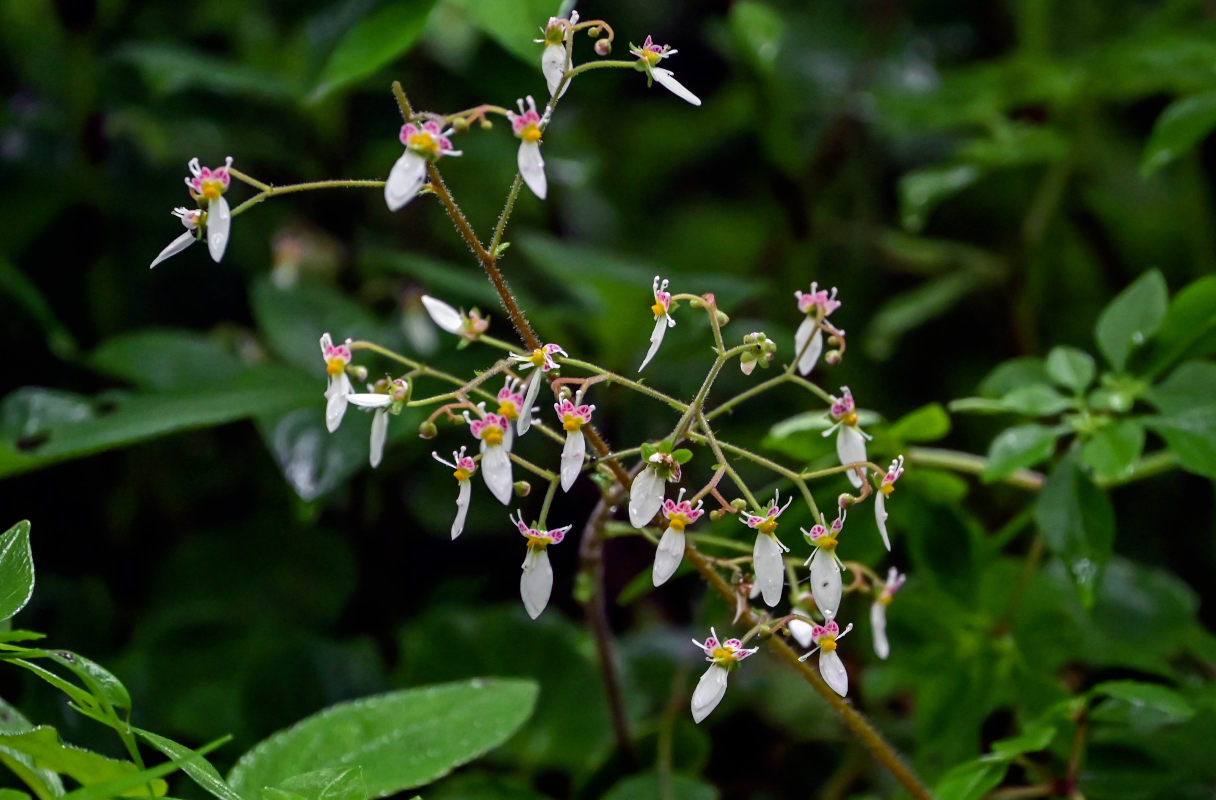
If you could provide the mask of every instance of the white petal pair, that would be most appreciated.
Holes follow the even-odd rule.
[[[756,585],[762,594],[765,604],[773,608],[780,602],[785,576],[784,572],[783,553],[788,549],[771,534],[758,533],[755,541],[753,553],[753,563]]]
[[[628,507],[630,522],[632,526],[639,529],[646,526],[658,513],[663,503],[665,488],[665,480],[656,470],[647,466],[635,477],[631,486]]]
[[[529,547],[523,564],[520,585],[521,597],[527,612],[532,619],[536,619],[546,607],[551,594],[553,583],[553,573],[546,549]]]
[[[683,530],[669,526],[662,536],[657,547],[652,573],[653,586],[657,587],[669,580],[681,564],[685,549],[685,536]]]
[[[700,723],[716,708],[723,698],[727,687],[728,671],[717,664],[712,664],[699,680],[691,700],[691,712],[695,722]]]

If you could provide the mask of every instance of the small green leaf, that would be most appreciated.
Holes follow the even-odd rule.
[[[1057,731],[1056,726],[1042,722],[1036,722],[1026,726],[1020,734],[993,742],[991,749],[994,755],[1006,758],[1012,758],[1019,755],[1041,751],[1047,748],[1055,738]]]
[[[671,800],[717,800],[720,794],[714,786],[692,777],[676,774],[670,775],[669,792],[664,792],[662,780],[657,772],[648,772],[624,778],[603,795],[601,800],[651,800],[662,797]]]
[[[1168,378],[1146,392],[1146,398],[1163,413],[1168,414],[1208,406],[1216,405],[1216,363],[1208,361],[1189,361],[1182,364],[1170,374]]]
[[[1152,358],[1152,373],[1156,374],[1178,361],[1193,358],[1201,358],[1216,353],[1216,274],[1199,279],[1186,286],[1174,296],[1164,320],[1155,337]]]
[[[1009,766],[1008,760],[976,760],[959,765],[949,770],[936,785],[933,796],[940,800],[977,800],[999,785],[1004,778]]]
[[[95,697],[112,708],[127,710],[131,709],[131,700],[128,690],[113,674],[92,660],[67,650],[48,651],[51,659],[75,674]]]
[[[1083,604],[1088,607],[1092,604],[1102,571],[1112,552],[1114,535],[1114,513],[1108,498],[1078,466],[1073,456],[1067,456],[1051,471],[1034,507],[1036,523],[1047,546],[1063,560],[1078,587]]]
[[[910,412],[892,424],[887,431],[890,436],[900,442],[925,442],[938,440],[950,432],[951,424],[950,417],[940,403],[931,403]]]
[[[179,743],[149,731],[134,728],[133,732],[152,746],[171,759],[180,760],[182,770],[188,775],[201,787],[220,800],[241,800],[240,796],[229,787],[212,764],[202,755]]]
[[[1048,376],[1059,385],[1078,393],[1083,392],[1094,379],[1096,371],[1094,360],[1089,354],[1075,348],[1064,346],[1059,346],[1052,349],[1048,354],[1045,365]]]
[[[1030,416],[1052,416],[1075,405],[1074,401],[1062,395],[1049,385],[1038,383],[1017,387],[1000,398],[1000,403],[1011,412]]]
[[[991,482],[1003,479],[1018,469],[1032,466],[1048,458],[1054,450],[1056,440],[1062,431],[1058,428],[1032,424],[1027,424],[1006,429],[996,437],[989,448],[986,467],[980,478],[986,482]]]
[[[29,538],[30,522],[26,520],[17,523],[0,536],[0,621],[9,619],[19,612],[28,602],[33,592],[35,577]]]
[[[26,785],[33,789],[38,798],[57,797],[64,795],[64,787],[61,777],[54,771],[37,765],[33,757],[21,752],[0,749],[0,761]],[[32,730],[34,726],[19,711],[4,700],[0,698],[0,733],[19,733]]]
[[[1174,100],[1158,117],[1145,147],[1141,163],[1141,174],[1148,175],[1190,150],[1207,136],[1216,126],[1216,92],[1209,92]]]
[[[24,732],[9,734],[0,734],[0,750],[23,753],[33,758],[40,767],[70,776],[83,786],[95,785],[136,774],[140,771],[133,763],[111,759],[93,752],[65,744],[60,740],[58,732],[49,726],[39,726]],[[163,795],[168,787],[163,780],[152,780],[152,788],[157,796]],[[142,785],[122,792],[124,796],[147,795],[147,787]]]
[[[1181,464],[1185,469],[1210,478],[1216,478],[1216,405],[1198,407],[1163,415],[1144,418],[1142,423],[1161,436],[1178,457]]]
[[[671,454],[672,458],[679,464],[685,464],[694,456],[691,450],[684,448],[674,450]]]
[[[421,36],[435,0],[394,0],[362,19],[346,32],[329,56],[316,87],[309,97],[310,102],[317,102],[332,92],[366,78],[406,53]]]
[[[242,756],[229,775],[228,782],[242,798],[260,797],[262,787],[282,785],[289,778],[319,769],[361,766],[369,797],[384,796],[430,782],[502,743],[531,715],[538,689],[532,681],[503,679],[476,679],[464,682],[405,690],[332,706],[268,738]]]
[[[1146,343],[1160,328],[1166,314],[1168,303],[1168,289],[1160,271],[1155,269],[1143,275],[1114,298],[1101,313],[1095,327],[1095,338],[1098,348],[1116,371],[1122,371],[1131,352]]]
[[[1096,697],[1108,697],[1138,708],[1148,709],[1160,715],[1166,722],[1181,722],[1189,719],[1195,715],[1196,710],[1192,703],[1176,690],[1159,684],[1128,680],[1116,680],[1101,683],[1090,689],[1090,695]]]
[[[1135,420],[1123,420],[1100,429],[1083,446],[1080,457],[1083,463],[1093,469],[1097,478],[1106,481],[1116,480],[1130,475],[1133,465],[1142,453],[1145,441],[1145,432],[1143,426]]]
[[[1042,359],[1030,357],[1021,357],[1001,363],[990,372],[979,385],[978,390],[983,397],[1000,398],[1019,387],[1034,384],[1042,384],[1048,382],[1048,376]]]
[[[970,164],[925,167],[908,173],[900,179],[898,189],[902,225],[909,231],[920,231],[928,220],[928,216],[937,205],[972,185],[983,176],[983,172],[975,166]]]

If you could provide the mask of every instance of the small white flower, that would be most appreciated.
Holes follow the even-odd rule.
[[[397,379],[388,384],[384,391],[364,393],[353,393],[346,395],[349,402],[366,409],[374,409],[370,438],[370,465],[374,468],[381,463],[387,435],[388,415],[399,413],[408,395],[408,382],[402,379]]]
[[[683,500],[685,491],[682,487],[677,500],[665,499],[662,504],[663,513],[669,523],[657,546],[652,573],[653,586],[660,586],[671,577],[681,564],[685,549],[685,540],[684,531],[687,526],[697,521],[704,513],[702,509],[703,501],[698,501],[695,509],[690,502]]]
[[[528,431],[532,423],[532,409],[539,392],[540,386],[543,381],[543,374],[556,369],[556,362],[553,357],[555,354],[568,355],[558,344],[550,343],[538,348],[528,355],[509,353],[509,358],[517,363],[519,370],[534,369],[528,379],[523,403],[519,410],[519,416],[516,422],[516,432],[521,435]]]
[[[477,470],[477,466],[473,458],[466,455],[466,448],[462,446],[459,451],[453,452],[453,461],[449,462],[440,457],[436,452],[432,452],[432,457],[440,463],[450,467],[454,470],[453,477],[457,480],[459,488],[456,502],[457,512],[451,528],[451,536],[453,540],[459,536],[463,530],[471,497],[471,477]]]
[[[353,388],[350,380],[346,373],[346,368],[352,358],[349,338],[344,345],[334,346],[330,335],[327,331],[321,337],[320,344],[328,378],[327,390],[324,395],[327,399],[326,410],[326,423],[328,431],[332,433],[338,428],[345,413],[349,396],[353,393]]]
[[[672,71],[657,66],[661,60],[679,52],[666,45],[659,46],[653,42],[652,37],[648,35],[642,46],[631,46],[630,52],[639,59],[638,67],[647,74],[649,79],[653,79],[678,97],[695,106],[701,106],[701,100],[675,79]]]
[[[562,489],[567,492],[581,472],[586,451],[585,438],[581,430],[583,425],[590,423],[591,415],[595,408],[595,405],[575,405],[569,398],[553,405],[566,433],[566,437],[561,458],[560,477]]]
[[[774,497],[763,516],[745,514],[740,516],[740,521],[757,531],[753,554],[753,567],[755,574],[755,582],[762,594],[765,604],[774,608],[780,601],[785,575],[782,553],[790,551],[775,535],[778,524],[777,519],[792,502],[792,498],[783,506],[779,506],[779,492],[775,492]]]
[[[837,432],[836,446],[841,465],[853,464],[866,461],[866,441],[871,437],[859,428],[855,402],[848,387],[842,387],[842,398],[833,398],[833,403],[830,409],[830,415],[835,423],[822,433],[825,437]],[[851,484],[856,488],[860,488],[867,472],[864,467],[859,467],[846,473]]]
[[[814,525],[810,531],[803,531],[804,535],[816,548],[804,564],[810,567],[810,585],[815,604],[823,615],[828,618],[836,617],[843,594],[843,585],[841,577],[843,566],[836,552],[838,538],[843,526],[844,515],[842,511],[829,529],[821,524]]]
[[[481,470],[486,486],[497,499],[506,506],[510,501],[514,484],[508,446],[505,443],[504,438],[508,423],[505,417],[492,413],[487,413],[483,419],[470,419],[466,411],[465,418],[469,423],[472,434],[481,441],[480,448],[482,455]]]
[[[183,251],[198,239],[198,229],[203,212],[198,209],[188,209],[184,207],[178,207],[173,210],[172,214],[180,219],[183,225],[187,230],[176,238],[160,252],[150,265],[152,269],[165,260]]]
[[[547,192],[547,184],[544,168],[544,161],[540,153],[541,128],[542,120],[532,96],[527,96],[527,109],[523,99],[518,100],[519,114],[508,112],[508,118],[511,123],[514,134],[521,140],[517,156],[518,170],[524,181],[532,192],[540,199],[545,199]]]
[[[669,284],[669,280],[663,279],[660,283],[660,276],[654,276],[653,289],[654,302],[651,308],[655,318],[655,326],[650,338],[650,347],[638,371],[642,371],[655,355],[664,337],[667,328],[674,327],[676,323],[670,314],[671,294],[666,291]]]
[[[820,653],[819,665],[820,673],[824,681],[838,694],[843,697],[847,695],[848,685],[848,676],[842,661],[836,652],[838,640],[850,632],[853,626],[849,624],[842,632],[836,622],[831,618],[823,625],[813,626],[812,639],[817,647],[799,658],[804,661],[817,651]]]
[[[795,334],[795,352],[798,359],[797,368],[802,375],[809,374],[817,362],[822,352],[823,342],[821,323],[842,304],[836,300],[837,290],[834,286],[830,293],[826,290],[819,290],[817,284],[813,282],[809,293],[795,292],[799,310],[806,315]]]
[[[886,630],[886,609],[895,594],[902,586],[906,579],[906,575],[900,573],[895,567],[890,567],[888,573],[884,587],[875,600],[871,607],[870,615],[875,653],[882,659],[887,659],[890,651]]]
[[[670,452],[657,451],[647,457],[645,467],[635,477],[631,485],[628,508],[631,526],[641,528],[648,525],[663,505],[666,482],[679,483],[682,473],[680,464]]]
[[[192,159],[187,165],[193,176],[184,179],[191,194],[206,211],[203,222],[205,228],[209,252],[214,261],[218,263],[221,259],[228,243],[231,218],[231,213],[227,202],[223,195],[229,188],[232,157],[227,157],[224,166],[213,170],[200,166],[197,158]]]
[[[894,484],[902,476],[904,469],[904,459],[902,455],[892,462],[882,480],[879,488],[875,495],[874,503],[876,522],[886,548],[890,551],[891,547],[886,524],[888,514],[885,507],[886,499],[894,490]]]
[[[728,674],[742,661],[756,652],[757,648],[743,648],[741,640],[733,638],[720,643],[715,630],[711,627],[711,637],[707,638],[704,643],[692,640],[695,645],[703,650],[707,661],[713,662],[700,679],[691,699],[691,712],[695,722],[700,723],[716,708],[723,698],[727,685]]]
[[[460,335],[464,334],[464,318],[458,310],[443,301],[428,295],[422,295],[421,300],[429,316],[436,325],[443,330],[453,334]]]
[[[522,572],[520,585],[521,595],[526,611],[532,619],[536,619],[544,610],[550,598],[553,581],[553,574],[547,553],[547,545],[560,543],[572,526],[545,531],[530,527],[523,522],[522,512],[518,512],[519,519],[510,518],[520,532],[527,540],[528,551],[522,566]]]
[[[537,41],[545,44],[541,62],[542,70],[551,98],[557,93],[564,77],[568,58],[566,39],[567,29],[578,22],[578,13],[574,11],[569,20],[558,17],[551,17],[544,30],[544,38]],[[568,82],[558,95],[559,99],[569,87]]]
[[[437,121],[428,120],[420,126],[410,123],[403,125],[399,133],[399,139],[407,149],[395,163],[384,186],[384,195],[389,211],[396,211],[403,207],[415,197],[425,181],[427,174],[427,165],[444,156],[459,156],[462,152],[453,150],[451,141],[452,129],[443,130]]]

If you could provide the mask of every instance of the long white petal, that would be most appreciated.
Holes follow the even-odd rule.
[[[387,206],[390,211],[396,211],[403,207],[416,196],[426,177],[426,163],[425,159],[407,149],[394,165],[385,184],[384,193]]]
[[[370,441],[370,465],[374,468],[381,464],[387,434],[388,414],[382,407],[374,412],[371,428]]]
[[[325,395],[327,399],[326,410],[326,423],[328,431],[332,433],[337,430],[347,409],[347,399],[351,393],[351,382],[344,371],[336,377],[331,377]]]
[[[822,331],[810,316],[804,318],[795,335],[795,352],[800,354],[797,368],[802,375],[806,375],[810,373],[816,364],[821,354],[823,347]]]
[[[462,532],[466,519],[471,497],[471,482],[467,480],[459,481],[459,487],[458,496],[456,502],[457,510],[456,515],[451,528],[451,537],[454,541]]]
[[[877,526],[887,550],[891,551],[891,546],[887,529],[886,524],[888,517],[888,513],[885,508],[885,503],[886,495],[881,491],[876,491],[874,501],[875,517]]]
[[[564,75],[566,60],[566,49],[564,45],[547,45],[543,52],[541,65],[551,98],[557,90]],[[564,94],[569,85],[562,89],[561,94]]]
[[[513,489],[512,468],[508,453],[502,446],[490,446],[484,448],[481,470],[485,484],[494,496],[504,505],[510,502]]]
[[[389,395],[382,393],[352,393],[347,395],[348,401],[358,406],[365,408],[374,408],[376,409],[388,406],[392,403],[392,399]]]
[[[813,555],[810,562],[810,579],[812,594],[819,609],[826,617],[836,617],[841,602],[843,587],[839,565],[831,553],[818,548]]]
[[[691,699],[691,712],[695,722],[700,723],[714,710],[721,701],[725,693],[727,686],[728,672],[722,667],[713,663],[702,676],[699,681]]]
[[[685,537],[683,531],[668,527],[660,539],[656,552],[652,575],[653,586],[657,587],[669,580],[682,562],[685,548]]]
[[[836,444],[838,456],[842,465],[866,461],[866,446],[865,439],[855,426],[842,424],[838,428]],[[863,482],[856,469],[846,473],[850,482],[854,487],[859,489]]]
[[[784,580],[784,569],[781,548],[773,537],[767,534],[759,533],[756,538],[753,553],[753,563],[757,585],[760,589],[765,603],[774,608],[780,601]]]
[[[428,295],[422,295],[421,300],[432,321],[440,328],[452,334],[462,334],[464,326],[463,320],[459,312],[455,308],[443,301]]]
[[[695,106],[701,106],[701,100],[695,95],[675,79],[672,72],[664,68],[656,67],[651,67],[651,73],[654,80],[680,98]]]
[[[847,695],[848,685],[848,676],[842,661],[835,651],[826,651],[820,650],[819,666],[821,675],[825,682],[838,694],[843,697]]]
[[[630,489],[628,510],[631,525],[636,528],[641,528],[647,525],[654,517],[662,506],[664,496],[665,480],[652,469],[645,468],[634,479]]]
[[[792,619],[787,624],[787,628],[792,635],[801,647],[808,648],[813,644],[813,626],[810,622],[800,619]]]
[[[532,619],[536,619],[546,607],[552,591],[553,573],[546,549],[530,548],[523,564],[523,570],[520,581],[520,592],[526,611]]]
[[[876,602],[871,605],[870,616],[874,650],[880,659],[887,659],[890,651],[886,628],[886,605],[881,602]]]
[[[521,436],[529,430],[532,422],[532,411],[540,389],[540,385],[544,380],[543,375],[538,368],[534,368],[528,378],[524,399],[519,411],[519,415],[516,421],[516,431]]]
[[[540,199],[545,199],[547,192],[547,183],[544,168],[544,161],[540,153],[539,142],[521,142],[518,150],[517,163],[520,174],[531,191]]]
[[[638,371],[641,372],[654,356],[657,352],[667,329],[667,316],[663,315],[657,320],[650,339],[650,347]]]
[[[210,202],[207,213],[206,226],[207,241],[210,254],[214,261],[218,263],[221,259],[225,251],[229,237],[231,218],[229,206],[225,198],[221,195]]]
[[[165,260],[183,251],[196,241],[196,234],[192,231],[186,231],[172,241],[169,245],[165,247],[151,263],[149,268],[153,268]]]
[[[564,491],[568,491],[579,475],[581,471],[585,454],[585,437],[581,431],[568,431],[562,453],[560,467],[561,486]]]

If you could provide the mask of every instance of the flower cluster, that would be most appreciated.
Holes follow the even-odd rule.
[[[712,662],[700,679],[691,699],[691,711],[695,722],[700,723],[714,710],[721,701],[725,693],[728,675],[743,660],[757,652],[757,648],[746,649],[739,639],[729,639],[721,643],[715,630],[711,627],[711,635],[703,643],[692,640],[694,644],[704,652],[706,661]]]
[[[197,157],[187,162],[191,175],[184,179],[190,194],[197,204],[195,209],[180,207],[174,209],[172,214],[179,218],[186,230],[161,251],[151,263],[150,268],[183,251],[197,240],[205,237],[211,257],[217,263],[221,260],[229,239],[231,212],[225,196],[231,181],[232,157],[227,157],[224,166],[213,169],[201,166]]]

